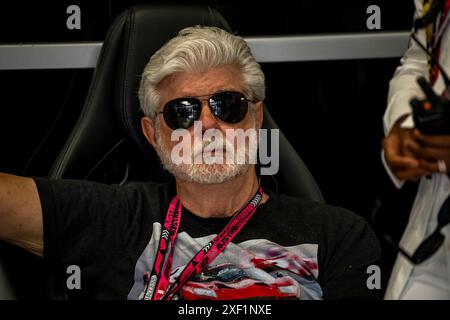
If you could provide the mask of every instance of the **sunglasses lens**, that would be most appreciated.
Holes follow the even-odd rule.
[[[213,95],[210,99],[210,105],[213,112],[216,117],[225,122],[230,123],[237,123],[243,120],[247,114],[248,106],[248,101],[242,93],[236,92],[224,92]]]
[[[221,120],[228,123],[237,123],[242,121],[246,116],[248,109],[248,101],[242,93],[231,91],[214,94],[209,100],[209,104],[214,115]],[[163,110],[164,119],[166,123],[171,129],[175,130],[179,128],[188,129],[193,125],[195,121],[199,120],[202,106],[201,101],[196,98],[182,98],[170,101],[165,106]]]
[[[171,129],[175,130],[179,128],[187,129],[191,127],[195,123],[193,122],[200,118],[201,105],[197,99],[189,99],[180,99],[171,101],[165,106],[163,111],[164,119],[166,123]]]

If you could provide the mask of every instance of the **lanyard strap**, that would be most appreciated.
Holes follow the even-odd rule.
[[[172,286],[168,289],[170,277],[170,271],[173,260],[173,252],[175,239],[177,235],[181,216],[181,207],[177,195],[172,201],[167,214],[164,226],[164,231],[169,224],[171,231],[167,234],[162,233],[160,238],[166,237],[165,241],[163,245],[164,250],[160,250],[162,246],[160,241],[160,243],[152,272],[152,276],[146,279],[147,284],[144,296],[144,300],[161,300],[159,299],[170,300],[189,279],[194,274],[199,273],[220,254],[245,225],[254,213],[262,200],[263,191],[260,185],[257,191],[244,207],[240,209],[224,229],[197,253],[185,267],[180,275]],[[168,254],[165,246],[167,243],[167,238],[170,238],[170,250]],[[165,255],[167,255],[167,263],[163,264]]]
[[[166,216],[164,225],[161,233],[160,240],[151,275],[147,273],[143,276],[146,284],[144,300],[155,300],[160,298],[165,293],[170,277],[170,271],[173,260],[173,253],[175,240],[179,229],[182,207],[177,195],[175,196],[169,206]]]

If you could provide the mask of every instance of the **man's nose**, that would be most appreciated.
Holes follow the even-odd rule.
[[[203,132],[208,129],[211,128],[219,128],[217,119],[212,112],[209,106],[209,104],[208,100],[203,100],[202,102],[202,106],[200,118],[199,120],[202,121],[202,126]]]

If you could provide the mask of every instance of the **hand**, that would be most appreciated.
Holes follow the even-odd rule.
[[[411,150],[411,145],[417,146],[414,133],[414,129],[409,129],[401,128],[400,125],[404,119],[400,119],[394,126],[388,135],[383,139],[382,146],[385,153],[385,158],[394,175],[401,180],[417,180],[426,175],[431,173],[426,169],[431,164],[427,161],[416,156],[416,154]],[[416,152],[418,149],[413,148]],[[425,167],[422,166],[423,163]]]
[[[421,168],[431,173],[440,172],[437,162],[442,159],[446,164],[446,168],[450,168],[450,135],[423,135],[417,129],[413,129],[413,142],[407,145],[408,150],[413,154],[413,156],[419,160],[419,164]]]

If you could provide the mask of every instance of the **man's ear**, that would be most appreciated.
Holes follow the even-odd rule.
[[[156,141],[155,128],[153,120],[149,117],[146,116],[141,119],[141,126],[144,134],[146,138],[153,147],[156,148]]]
[[[256,117],[258,128],[262,128],[263,118],[264,106],[264,102],[262,101],[258,101],[256,104]]]

